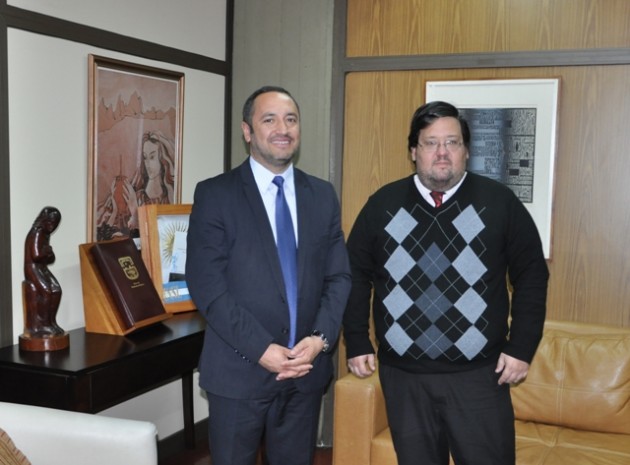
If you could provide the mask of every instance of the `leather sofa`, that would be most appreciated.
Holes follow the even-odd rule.
[[[13,443],[32,465],[127,465],[157,465],[157,429],[152,422],[113,418],[97,415],[65,411],[47,408],[0,402],[0,429],[4,430]],[[0,463],[4,463],[2,457]]]
[[[630,464],[630,329],[570,322],[546,321],[544,335],[525,381],[511,388],[516,420],[516,465],[626,465]],[[377,374],[361,380],[349,374],[336,381],[335,390],[333,449],[333,465],[393,465],[397,463],[388,425],[383,396]]]

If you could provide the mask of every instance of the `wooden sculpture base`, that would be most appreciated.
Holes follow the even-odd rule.
[[[31,351],[52,351],[61,350],[69,347],[69,334],[65,331],[64,334],[55,336],[43,337],[32,337],[29,335],[25,334],[19,335],[19,346],[20,350]]]

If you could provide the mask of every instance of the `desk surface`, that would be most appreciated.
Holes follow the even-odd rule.
[[[177,313],[171,318],[139,330],[126,336],[92,333],[87,333],[84,328],[75,329],[68,332],[70,336],[70,344],[68,348],[56,351],[42,352],[32,352],[20,350],[18,344],[0,348],[0,366],[4,367],[11,366],[42,371],[56,372],[60,374],[79,374],[112,363],[118,363],[121,358],[130,357],[158,347],[174,343],[184,338],[197,336],[205,330],[205,324],[203,318],[196,312]]]
[[[58,351],[40,352],[21,351],[17,345],[0,348],[0,400],[12,402],[94,413],[105,409],[171,381],[190,375],[197,365],[202,345],[205,326],[204,318],[195,311],[176,314],[171,318],[126,336],[120,336],[85,332],[85,328],[71,330],[69,347]]]

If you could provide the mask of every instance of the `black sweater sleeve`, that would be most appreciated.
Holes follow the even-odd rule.
[[[347,245],[350,259],[352,276],[352,288],[343,320],[343,330],[346,343],[347,358],[352,358],[357,356],[376,353],[369,336],[371,298],[373,286],[373,278],[375,270],[375,263],[373,254],[374,238],[370,236],[374,228],[370,228],[369,219],[370,202],[368,201],[358,216],[348,238]]]
[[[511,319],[509,339],[503,352],[520,360],[530,363],[541,339],[546,312],[546,301],[549,273],[544,256],[539,234],[534,222],[529,213],[518,199],[514,197],[513,204],[510,209],[511,215],[509,226],[508,255],[508,274],[512,288],[511,309]]]

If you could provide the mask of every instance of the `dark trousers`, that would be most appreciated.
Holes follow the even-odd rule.
[[[275,393],[258,399],[231,399],[207,393],[209,404],[209,446],[212,465],[255,465],[256,457],[263,436],[266,456],[269,465],[312,465],[318,429],[320,407],[323,390],[310,393],[302,393],[295,389],[291,381],[285,381],[282,389]]]
[[[388,420],[399,465],[447,465],[451,454],[456,465],[515,465],[515,443],[514,414],[508,385],[497,385],[499,374],[494,373],[495,363],[474,370],[443,374],[416,374],[381,364],[379,368],[380,378],[385,398]]]

